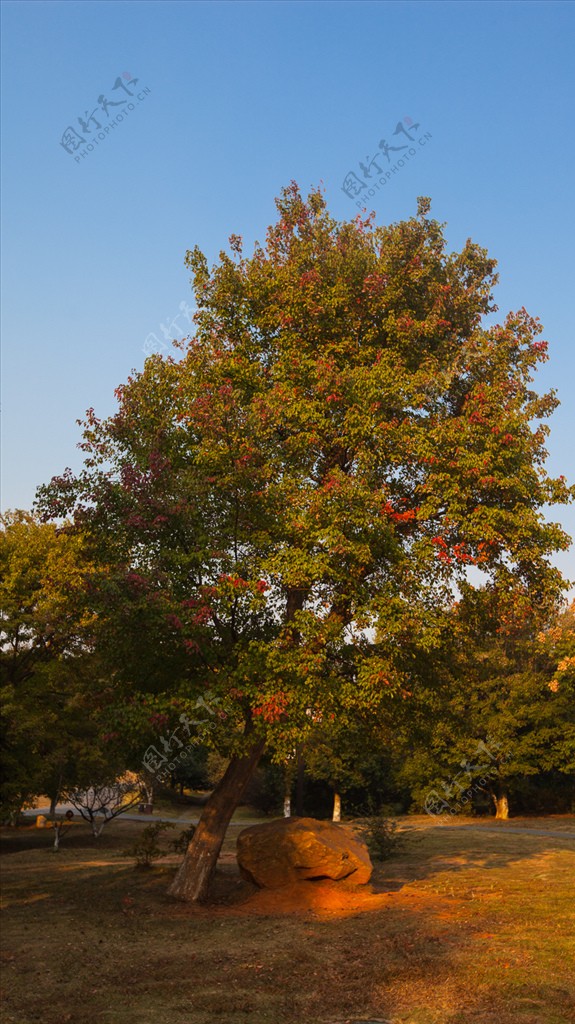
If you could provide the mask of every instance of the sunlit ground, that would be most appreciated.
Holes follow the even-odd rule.
[[[3,1021],[87,1024],[281,1024],[327,1024],[364,1019],[406,1024],[563,1024],[575,1021],[575,819],[555,817],[528,822],[532,826],[566,833],[560,838],[506,832],[517,820],[501,825],[497,832],[426,829],[412,837],[405,852],[377,867],[370,885],[356,888],[344,883],[315,882],[273,892],[259,891],[239,878],[233,853],[237,825],[226,842],[212,903],[204,908],[174,903],[164,894],[178,859],[171,855],[152,871],[139,871],[117,854],[140,834],[140,824],[113,823],[96,842],[84,825],[75,825],[65,837],[60,854],[51,853],[49,833],[32,828],[3,830]]]

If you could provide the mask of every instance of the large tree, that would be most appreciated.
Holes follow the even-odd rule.
[[[288,754],[322,716],[377,712],[389,694],[410,690],[410,648],[432,648],[438,641],[444,608],[454,585],[474,563],[499,583],[538,601],[561,585],[546,556],[568,542],[559,526],[543,522],[541,506],[570,499],[565,482],[548,478],[544,469],[546,428],[539,423],[557,405],[553,393],[539,398],[530,388],[533,368],[546,357],[539,324],[524,311],[509,315],[502,326],[481,328],[482,318],[493,310],[494,260],[469,240],[460,253],[448,254],[441,226],[429,217],[429,200],[420,200],[416,218],[382,228],[370,216],[339,224],[330,216],[320,190],[303,198],[294,183],[276,201],[279,219],[249,257],[237,235],[212,269],[197,248],[187,254],[198,308],[194,332],[178,358],[154,356],[117,391],[118,412],[103,422],[90,410],[84,428],[85,470],[55,479],[39,493],[44,516],[70,515],[117,572],[101,586],[102,619],[117,655],[118,673],[139,686],[170,687],[195,696],[207,687],[222,701],[212,742],[231,759],[205,810],[170,892],[180,899],[204,898],[229,819],[267,743]]]

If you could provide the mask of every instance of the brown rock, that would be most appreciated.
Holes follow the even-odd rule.
[[[349,829],[340,824],[307,818],[283,818],[250,827],[242,831],[237,838],[237,858],[242,875],[262,888],[275,888],[298,881],[325,878],[336,880],[347,878],[358,884],[368,883],[372,873],[372,866],[367,848]]]

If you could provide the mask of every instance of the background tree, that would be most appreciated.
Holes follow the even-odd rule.
[[[61,792],[61,799],[71,804],[85,821],[89,822],[94,838],[98,838],[107,823],[125,813],[141,801],[141,789],[139,777],[133,773],[126,773],[120,780],[113,779],[109,782],[95,781],[85,788],[72,787]]]
[[[2,673],[2,747],[3,767],[2,800],[5,816],[17,812],[26,801],[37,795],[48,795],[53,820],[58,799],[101,783],[109,787],[127,768],[125,742],[108,743],[103,730],[113,702],[118,700],[118,693],[107,675],[95,642],[97,617],[90,605],[90,580],[97,567],[87,558],[80,531],[69,531],[67,525],[41,524],[33,515],[20,511],[3,516],[0,538],[0,599],[2,635],[0,658]]]
[[[88,619],[84,606],[84,563],[80,536],[61,532],[52,524],[42,524],[32,515],[22,510],[2,516],[0,534],[0,665],[2,684],[2,802],[5,812],[16,811],[37,792],[52,792],[52,779],[58,775],[57,759],[67,757],[64,719],[78,722],[84,717],[87,705],[81,710],[82,697],[78,696],[89,680],[88,655],[84,640]]]
[[[342,800],[349,791],[363,790],[368,801],[375,797],[386,753],[389,749],[391,738],[388,731],[367,715],[363,720],[358,717],[355,721],[334,717],[333,721],[320,723],[309,740],[305,753],[306,773],[313,778],[327,782],[332,792],[333,801],[332,820],[340,822],[342,813]]]
[[[117,567],[99,591],[117,647],[119,674],[137,684],[144,666],[148,684],[196,694],[210,686],[225,706],[213,743],[230,758],[228,769],[211,797],[170,892],[180,899],[204,898],[229,819],[267,743],[287,756],[318,715],[377,712],[390,694],[410,686],[402,650],[416,636],[421,649],[433,649],[453,586],[475,563],[500,584],[536,599],[561,587],[560,575],[549,566],[547,555],[568,543],[559,526],[543,522],[541,506],[571,497],[563,480],[550,480],[543,470],[545,427],[534,424],[556,407],[554,395],[538,397],[530,388],[532,370],[546,354],[538,323],[524,311],[509,315],[502,326],[481,329],[481,317],[493,310],[494,260],[469,240],[460,253],[447,254],[440,224],[428,218],[429,200],[420,200],[417,217],[388,227],[374,227],[371,217],[342,223],[332,220],[319,190],[303,199],[294,183],[277,200],[279,220],[249,258],[236,235],[211,271],[198,248],[187,254],[197,300],[196,332],[179,360],[154,356],[117,391],[119,412],[102,422],[90,410],[84,428],[85,470],[75,477],[68,471],[39,493],[45,516],[71,515],[105,563]]]
[[[488,794],[498,818],[507,818],[513,798],[522,794],[528,777],[534,780],[553,772],[568,775],[575,769],[575,694],[568,670],[559,684],[556,674],[559,666],[569,670],[568,652],[573,646],[573,615],[571,610],[536,609],[527,613],[524,600],[512,601],[511,595],[466,587],[463,600],[452,609],[451,625],[435,663],[431,680],[417,690],[409,729],[403,731],[403,763],[398,776],[410,786],[417,805],[430,808],[432,813],[466,812],[482,793]],[[540,630],[546,618],[547,628]]]

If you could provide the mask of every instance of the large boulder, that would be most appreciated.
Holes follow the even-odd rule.
[[[277,888],[297,881],[326,878],[337,880],[348,878],[356,884],[366,884],[372,875],[372,866],[367,847],[344,825],[307,818],[282,818],[247,828],[240,833],[237,839],[237,858],[242,876],[264,888]]]

